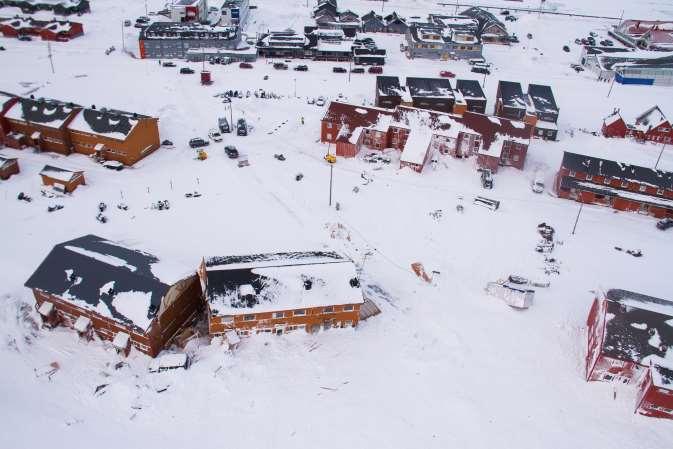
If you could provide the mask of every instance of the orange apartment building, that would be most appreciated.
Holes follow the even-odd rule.
[[[333,252],[316,251],[261,254],[242,256],[213,257],[203,260],[199,269],[199,275],[206,302],[210,336],[221,336],[234,329],[238,335],[248,335],[256,333],[269,333],[280,334],[295,330],[317,332],[322,329],[356,327],[360,319],[360,309],[364,302],[363,295],[353,262]]]

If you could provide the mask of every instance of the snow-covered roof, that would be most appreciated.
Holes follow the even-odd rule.
[[[26,286],[54,295],[78,307],[86,309],[140,331],[146,331],[157,314],[164,296],[172,284],[194,271],[183,266],[182,276],[178,275],[178,271],[161,267],[162,262],[155,256],[94,235],[86,235],[75,239],[56,245],[27,281]]]
[[[50,165],[45,165],[39,174],[41,175],[67,183],[72,181],[72,180],[83,172],[77,172],[57,167]]]
[[[9,108],[5,115],[6,118],[11,119],[36,123],[55,128],[60,128],[76,111],[77,105],[70,103],[65,103],[57,100],[40,98],[36,99],[30,98],[20,98],[19,101]]]
[[[636,128],[645,132],[651,128],[655,128],[668,121],[666,117],[658,106],[653,106],[642,114],[636,118],[635,125]]]
[[[143,115],[116,110],[103,108],[99,109],[85,108],[78,113],[68,126],[69,129],[86,133],[102,135],[106,137],[124,141],[133,130],[140,120],[148,117]]]
[[[604,125],[609,126],[621,120],[623,121],[623,120],[619,112],[619,110],[615,110],[614,112],[605,118],[604,119]]]
[[[333,252],[315,251],[313,252],[295,252],[219,257],[212,257],[205,260],[207,279],[207,298],[212,312],[219,315],[246,314],[344,304],[352,304],[364,302],[353,262]],[[253,287],[254,298],[241,298],[240,289],[244,284]]]
[[[4,156],[0,154],[0,168],[3,168],[17,162],[17,158],[13,158]]]
[[[422,165],[426,159],[432,138],[432,133],[427,129],[425,130],[416,128],[411,130],[408,137],[403,150],[400,156],[400,161],[417,165]]]
[[[353,45],[353,41],[344,40],[340,41],[333,41],[319,40],[317,45],[316,50],[320,51],[329,52],[350,52]]]

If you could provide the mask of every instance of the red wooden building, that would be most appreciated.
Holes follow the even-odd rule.
[[[668,144],[673,142],[673,129],[671,124],[658,106],[654,106],[637,117],[633,125],[629,126],[628,134],[638,140],[649,141]]]
[[[11,176],[20,172],[19,166],[17,158],[11,158],[0,155],[0,180],[7,180]]]
[[[335,144],[334,155],[346,157],[355,157],[359,150],[358,145],[358,139],[360,136],[360,129],[364,127],[368,127],[378,122],[380,116],[385,115],[392,116],[393,112],[382,108],[375,108],[359,106],[338,102],[331,102],[321,122],[321,142]],[[384,146],[379,149],[387,148]]]
[[[39,173],[42,179],[43,186],[51,186],[60,191],[67,193],[71,193],[80,185],[85,185],[84,171],[72,171],[49,165],[45,165],[43,169]]]
[[[6,37],[16,37],[25,35],[30,36],[39,36],[42,40],[59,41],[67,41],[76,37],[83,35],[83,25],[77,22],[53,20],[49,21],[42,21],[27,17],[21,17],[17,16],[13,18],[0,18],[0,32]]]
[[[196,269],[176,267],[174,263],[167,264],[153,255],[92,235],[84,236],[56,245],[24,285],[32,290],[36,301],[36,308],[46,327],[61,325],[74,328],[82,337],[91,338],[95,332],[101,339],[112,341],[113,347],[126,354],[132,346],[154,358],[181,330],[197,316],[203,305]]]
[[[625,122],[621,116],[617,108],[615,111],[604,119],[601,131],[603,136],[611,138],[622,138],[626,137],[627,133],[627,126]]]
[[[555,179],[555,189],[559,197],[574,200],[579,202],[606,206],[623,211],[631,211],[652,215],[658,218],[673,217],[673,173],[569,152],[565,152],[558,172]]]
[[[613,289],[599,295],[594,300],[587,319],[588,335],[586,362],[586,380],[638,385],[639,393],[635,411],[646,415],[673,419],[673,367],[667,355],[673,348],[673,328],[669,324],[673,318],[673,302],[666,300],[624,290]]]

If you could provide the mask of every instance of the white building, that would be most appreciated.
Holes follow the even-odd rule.
[[[221,25],[244,27],[248,17],[249,11],[249,0],[225,0],[221,9],[222,16],[221,17]]]
[[[206,22],[208,18],[208,11],[207,0],[174,0],[170,6],[171,21],[176,22]]]

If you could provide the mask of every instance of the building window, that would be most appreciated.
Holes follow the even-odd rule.
[[[343,308],[344,311],[352,311],[353,309],[353,305],[344,305]]]
[[[662,196],[663,196],[664,192],[664,189],[660,188],[658,189],[657,190],[657,195]]]
[[[591,181],[593,178],[594,177],[590,174],[587,174],[586,179],[587,181]]]
[[[611,182],[611,178],[610,178],[606,176],[603,181],[605,185],[609,185]]]
[[[576,172],[572,170],[569,172],[569,176],[571,177],[575,177],[576,176]]]
[[[645,185],[640,185],[639,187],[639,191],[642,192],[646,192],[647,188],[647,186]]]
[[[327,133],[326,136],[326,140],[332,140],[332,135],[331,133]]]
[[[323,313],[333,313],[334,311],[333,307],[332,306],[328,306],[323,309]]]
[[[327,128],[330,129],[332,129],[333,126],[331,122],[328,122],[327,124]]]
[[[275,317],[273,318],[284,318],[284,312],[275,312],[273,316]]]
[[[298,310],[295,310],[293,313],[294,316],[302,316],[306,315],[306,310],[302,309]]]
[[[629,182],[627,181],[622,181],[621,183],[621,187],[624,188],[628,188],[629,186]]]
[[[255,315],[245,315],[244,317],[244,321],[251,321],[255,320]]]

